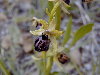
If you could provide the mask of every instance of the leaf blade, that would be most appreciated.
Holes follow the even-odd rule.
[[[71,46],[74,46],[77,41],[79,40],[92,30],[92,28],[94,24],[88,24],[86,25],[81,27],[76,31],[73,39],[71,43]]]

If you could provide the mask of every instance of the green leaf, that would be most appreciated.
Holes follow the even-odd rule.
[[[66,29],[64,36],[63,45],[65,45],[68,41],[70,39],[72,27],[72,17],[70,17],[68,24],[65,26],[67,26]]]
[[[71,46],[75,45],[76,42],[82,38],[88,33],[93,29],[91,28],[95,25],[93,24],[88,24],[86,25],[85,25],[81,27],[76,31],[73,39],[71,43]]]
[[[0,59],[0,67],[1,71],[5,74],[3,75],[10,75],[9,71],[6,69],[4,62]]]

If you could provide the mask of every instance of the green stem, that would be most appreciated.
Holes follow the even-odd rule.
[[[47,62],[46,71],[46,75],[50,75],[50,74],[52,67],[53,61],[53,57],[49,57]]]
[[[46,73],[46,53],[47,52],[43,51],[43,57],[44,61],[43,59],[44,71],[44,75],[48,75]]]
[[[56,18],[56,29],[59,30],[60,30],[61,18],[61,11],[60,6],[59,6],[56,11],[56,16],[55,14]]]
[[[5,65],[2,61],[1,59],[0,61],[0,67],[4,74],[5,75],[10,75],[9,71],[6,69]]]
[[[56,11],[58,7],[59,7],[61,2],[59,1],[57,2],[56,2],[53,8],[50,13],[49,23],[50,21],[51,23],[51,21],[56,14]]]

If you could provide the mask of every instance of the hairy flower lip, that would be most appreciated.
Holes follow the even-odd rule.
[[[49,49],[50,42],[51,42],[48,36],[49,35],[46,35],[42,34],[42,35],[37,37],[35,40],[34,46],[36,51],[40,52],[44,51],[48,51]]]

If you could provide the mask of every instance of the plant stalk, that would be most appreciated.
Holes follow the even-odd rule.
[[[44,75],[48,75],[46,73],[46,52],[45,51],[41,52],[43,53],[43,59],[44,71]]]
[[[56,16],[55,14],[56,18],[56,29],[59,30],[60,30],[61,18],[61,11],[60,6],[59,6],[56,11]]]
[[[50,75],[52,73],[50,73],[52,68],[53,62],[53,57],[49,57],[47,62],[46,71],[46,75]]]

